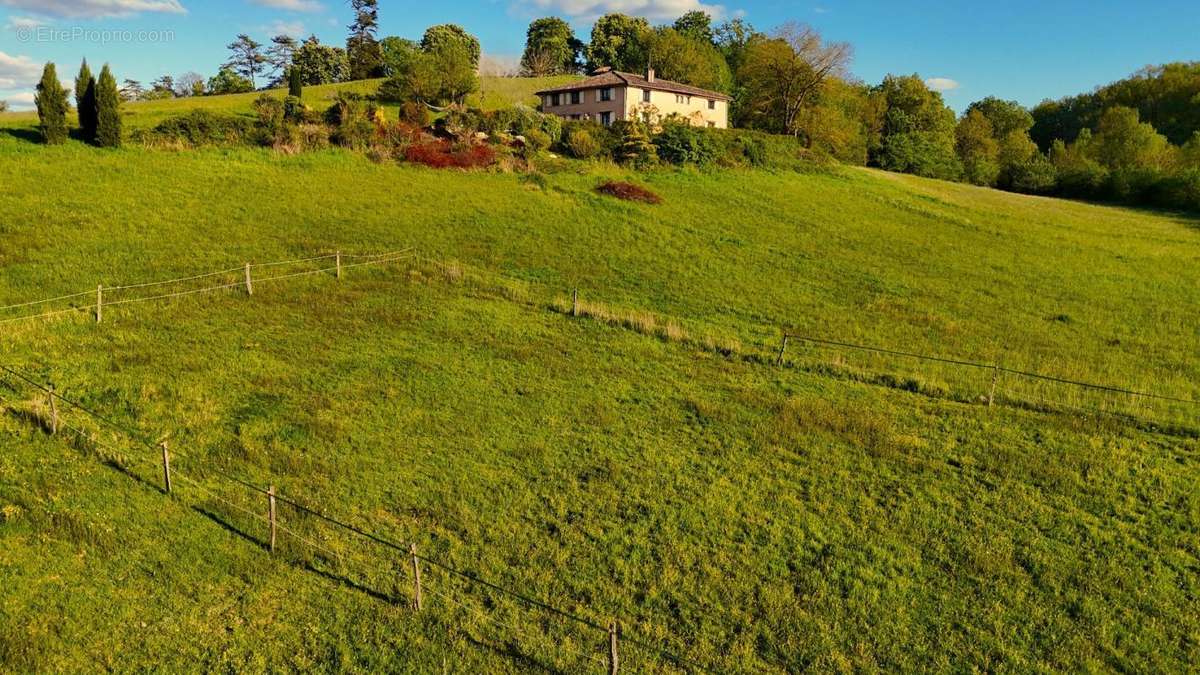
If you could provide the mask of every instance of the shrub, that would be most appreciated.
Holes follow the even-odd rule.
[[[466,139],[481,130],[483,117],[479,111],[471,109],[451,109],[445,116],[437,120],[436,127],[451,135],[461,139]]]
[[[422,128],[430,125],[431,117],[429,110],[424,104],[413,101],[402,103],[399,110],[399,117],[400,121],[413,126]]]
[[[142,133],[140,137],[143,142],[152,145],[173,145],[191,147],[198,147],[210,145],[235,145],[247,143],[254,133],[254,122],[250,118],[205,110],[195,110],[189,113],[164,120],[151,131]]]
[[[265,145],[273,145],[285,126],[286,110],[286,103],[269,95],[264,93],[252,104],[258,119],[258,127],[260,134],[260,142]]]
[[[489,166],[495,163],[496,157],[495,152],[490,146],[479,144],[455,144],[442,140],[435,140],[412,144],[404,151],[405,160],[436,168],[477,168]]]
[[[641,168],[655,164],[657,160],[657,149],[650,140],[642,124],[626,121],[615,123],[614,127],[620,136],[620,144],[615,156],[619,162]]]
[[[362,150],[369,146],[375,133],[377,119],[381,113],[376,105],[358,94],[340,91],[330,108],[326,111],[325,121],[334,128],[330,140],[343,147]]]
[[[549,148],[551,144],[550,138],[545,132],[535,128],[528,131],[525,135],[525,148],[529,151],[535,153],[543,152]]]
[[[661,131],[653,140],[659,158],[666,163],[679,165],[691,163],[696,164],[708,164],[717,160],[718,148],[705,131],[684,122],[669,122],[664,124]]]
[[[283,100],[283,116],[286,121],[297,124],[306,123],[314,123],[320,120],[311,107],[304,104],[300,98],[290,95]]]
[[[564,145],[570,155],[578,159],[591,159],[600,154],[604,149],[601,141],[592,130],[585,127],[572,127],[564,135]]]
[[[659,204],[663,201],[660,196],[645,188],[626,182],[615,182],[611,181],[602,184],[596,188],[597,192],[623,200],[639,202],[650,204]]]
[[[1032,194],[1047,194],[1053,191],[1057,184],[1057,172],[1053,164],[1039,153],[1029,160],[1012,165],[1009,170],[1011,188],[1015,191]]]
[[[1163,178],[1153,187],[1151,199],[1154,204],[1165,207],[1200,211],[1200,169],[1187,169]]]

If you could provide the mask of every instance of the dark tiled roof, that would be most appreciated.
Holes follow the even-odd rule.
[[[732,100],[728,95],[676,82],[656,78],[652,83],[643,76],[617,71],[605,71],[579,81],[570,83],[562,86],[537,92],[537,95],[559,93],[613,86],[627,86],[643,89],[655,90],[727,101]]]

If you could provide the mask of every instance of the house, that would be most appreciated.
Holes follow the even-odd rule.
[[[724,94],[658,78],[652,68],[643,76],[601,68],[585,79],[555,88],[537,92],[543,112],[574,120],[593,120],[607,126],[616,121],[637,118],[656,123],[669,116],[676,115],[690,121],[691,125],[727,129],[730,97]]]

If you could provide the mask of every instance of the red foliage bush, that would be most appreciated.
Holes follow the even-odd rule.
[[[496,162],[495,150],[486,145],[470,145],[457,147],[448,141],[442,139],[413,144],[405,150],[406,161],[422,164],[434,168],[477,168],[490,166]]]
[[[658,204],[662,202],[662,198],[658,195],[643,187],[626,182],[617,182],[609,181],[595,188],[599,193],[611,196],[627,201],[633,201],[651,204]]]

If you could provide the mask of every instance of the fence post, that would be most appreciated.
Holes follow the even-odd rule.
[[[269,510],[270,540],[269,546],[271,554],[274,554],[276,546],[276,506],[275,497],[276,493],[275,486],[271,485],[268,491]]]
[[[55,389],[54,385],[50,385],[48,393],[48,399],[50,411],[50,422],[49,426],[51,435],[56,435],[58,430],[58,413],[56,399]]]
[[[253,295],[253,290],[251,274],[251,265],[248,261],[245,265],[245,284],[248,295]]]
[[[412,565],[414,577],[414,606],[415,610],[420,611],[423,605],[420,567],[416,544],[411,542],[410,547]]]
[[[789,339],[788,334],[784,333],[782,339],[781,345],[777,359],[776,363],[777,367],[782,365]]]
[[[999,374],[999,364],[993,366],[993,370],[991,384],[988,399],[988,404],[989,408],[993,406],[995,397]]]
[[[97,288],[96,317],[96,323],[102,323],[103,312],[102,308],[103,304],[103,288],[101,283]]]
[[[579,317],[579,293],[578,288],[573,289],[572,308],[572,317]]]
[[[340,250],[336,252],[336,278],[340,280],[342,277],[342,258]]]
[[[612,621],[609,625],[608,630],[609,640],[608,671],[609,675],[617,675],[619,667],[618,646],[618,629],[616,621]]]
[[[168,445],[164,440],[161,444],[165,490],[167,494],[171,494],[172,490],[170,464]]]

